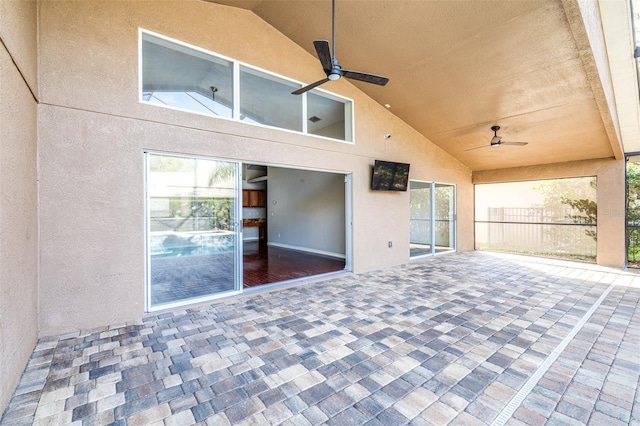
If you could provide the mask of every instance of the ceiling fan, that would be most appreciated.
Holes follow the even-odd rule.
[[[327,40],[315,40],[314,43],[317,55],[322,65],[324,71],[327,77],[292,92],[295,95],[299,95],[329,81],[334,81],[344,77],[351,79],[384,86],[390,80],[386,77],[343,69],[339,64],[335,56],[336,52],[335,31],[335,0],[332,0],[332,44],[333,57]]]
[[[489,145],[485,145],[471,148],[464,151],[469,151],[482,148],[494,147],[498,147],[502,145],[521,146],[527,145],[529,142],[503,142],[501,136],[497,136],[497,132],[500,128],[500,126],[495,125],[490,128],[494,131],[494,135],[491,140]]]

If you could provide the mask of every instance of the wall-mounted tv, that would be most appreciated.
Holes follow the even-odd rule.
[[[409,170],[410,165],[405,163],[400,163],[377,160],[375,160],[375,165],[374,163],[371,190],[390,191],[406,191],[408,186]]]

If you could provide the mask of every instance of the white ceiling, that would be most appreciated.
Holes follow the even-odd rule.
[[[336,56],[344,68],[387,76],[391,81],[384,87],[358,82],[353,83],[382,105],[391,104],[390,111],[473,170],[483,170],[609,157],[622,158],[622,152],[640,151],[640,129],[637,82],[628,0],[580,3],[576,0],[501,0],[491,1],[463,0],[453,1],[421,0],[336,0]],[[218,3],[249,9],[314,56],[313,39],[331,39],[331,0],[213,0]],[[491,125],[500,125],[503,141],[525,141],[529,144],[523,147],[506,146],[466,151],[491,142]],[[318,79],[324,75],[318,62]]]

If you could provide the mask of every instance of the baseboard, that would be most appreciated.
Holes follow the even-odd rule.
[[[280,243],[268,242],[267,245],[281,248],[299,251],[311,253],[326,256],[335,258],[346,259],[346,255],[344,254],[337,253],[303,247],[285,244]]]

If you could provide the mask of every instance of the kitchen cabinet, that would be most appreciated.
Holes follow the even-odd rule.
[[[266,191],[262,190],[243,190],[242,202],[243,207],[266,207]]]

